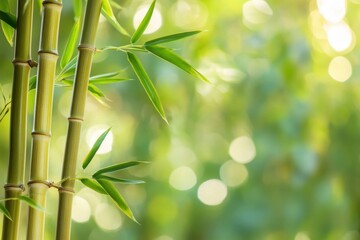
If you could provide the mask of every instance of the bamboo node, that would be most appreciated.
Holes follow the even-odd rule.
[[[5,190],[12,188],[20,189],[24,192],[25,191],[25,187],[24,184],[14,184],[8,183],[4,185]]]
[[[56,51],[52,50],[40,50],[39,49],[38,54],[48,54],[56,56],[58,56],[58,52],[55,50]]]
[[[69,117],[68,120],[70,122],[78,122],[82,123],[84,120],[85,119],[74,117]]]
[[[36,67],[37,65],[38,64],[34,61],[30,59],[28,60],[26,60],[15,59],[11,62],[15,65],[29,65],[32,69],[32,67]]]
[[[62,7],[64,5],[62,3],[57,1],[51,0],[45,0],[41,3],[44,5],[49,4],[54,4]]]
[[[76,192],[71,188],[68,188],[59,186],[58,187],[59,192],[65,192],[73,194]]]
[[[38,131],[34,131],[31,133],[33,136],[37,136],[35,135],[39,136],[43,136],[51,138],[51,134],[49,133]]]
[[[51,182],[50,182],[47,180],[31,180],[27,183],[30,187],[30,185],[38,183],[43,184],[49,187],[49,189],[52,185]]]
[[[78,50],[87,50],[93,52],[97,51],[96,50],[96,48],[90,45],[85,44],[81,44],[78,46]]]

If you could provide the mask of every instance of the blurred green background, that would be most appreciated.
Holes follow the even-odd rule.
[[[281,1],[277,0],[158,0],[152,21],[142,41],[178,32],[194,30],[208,30],[192,38],[168,44],[201,71],[213,84],[207,85],[182,72],[171,65],[149,55],[139,55],[160,94],[169,122],[168,126],[153,108],[138,80],[100,87],[106,94],[106,107],[89,95],[83,129],[79,164],[97,136],[108,127],[113,127],[103,147],[89,167],[88,174],[100,167],[121,161],[138,160],[152,162],[143,166],[134,168],[121,176],[146,180],[144,185],[117,185],[128,202],[141,225],[133,223],[117,210],[110,200],[78,184],[74,202],[72,239],[181,240],[289,240],[351,240],[360,239],[359,149],[360,135],[360,50],[356,39],[360,37],[359,20],[360,0]],[[71,93],[71,89],[55,87],[52,139],[49,174],[52,181],[60,180]],[[122,70],[121,76],[134,78],[125,55],[119,52],[103,52],[95,55],[92,75]],[[119,0],[122,10],[114,10],[118,19],[131,33],[151,1]],[[6,96],[11,95],[12,66],[13,50],[1,34],[0,39],[0,82]],[[126,45],[130,40],[119,33],[102,18],[98,33],[97,47]],[[0,181],[6,183],[9,136],[9,115],[0,124]],[[64,1],[59,44],[59,53],[63,50],[73,22],[72,1]],[[51,188],[48,193],[46,239],[53,239],[57,208],[57,191]],[[33,56],[36,60],[40,20],[40,8],[35,6]],[[35,92],[29,92],[29,137],[31,131]]]

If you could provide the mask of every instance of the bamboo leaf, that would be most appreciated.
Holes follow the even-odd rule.
[[[109,2],[109,0],[103,0],[102,9],[101,13],[107,20],[110,24],[122,34],[126,36],[129,36],[128,32],[121,26],[115,17],[115,16],[112,10],[111,6]]]
[[[131,80],[133,79],[125,78],[100,78],[98,79],[90,80],[90,84],[108,84],[121,82]]]
[[[31,207],[37,210],[41,211],[45,211],[45,209],[34,201],[34,200],[27,196],[22,196],[24,195],[17,197],[19,200],[23,201]]]
[[[137,223],[138,223],[133,214],[131,210],[128,205],[124,199],[118,191],[113,185],[112,183],[106,180],[96,179],[96,180],[103,188],[115,203],[117,206],[124,214]]]
[[[145,47],[148,51],[161,58],[169,62],[188,73],[194,77],[199,79],[207,83],[211,83],[207,80],[205,76],[204,76],[188,63],[186,61],[176,54],[169,49],[163,47],[155,46],[145,46]]]
[[[16,19],[15,15],[13,18],[15,18],[12,20],[15,20],[14,25],[15,23],[15,28],[4,21],[1,21],[1,27],[3,32],[6,39],[10,45],[11,46],[13,46],[14,29],[16,28]],[[0,1],[0,12],[2,11],[6,13],[11,15],[9,4],[7,0],[5,1]],[[1,13],[0,16],[1,18]],[[10,17],[11,19],[11,16]]]
[[[127,179],[117,178],[105,175],[99,174],[101,175],[98,175],[94,178],[97,179],[108,180],[108,181],[120,183],[127,184],[141,184],[145,183],[144,181],[140,180],[131,179]]]
[[[6,23],[14,29],[16,29],[16,25],[17,19],[16,21],[16,16],[10,13],[3,11],[0,10],[0,20],[4,21]]]
[[[188,31],[190,32],[186,32],[174,34],[158,38],[151,40],[146,42],[145,45],[149,46],[152,45],[156,45],[169,42],[178,40],[195,35],[201,32],[202,31]]]
[[[133,69],[140,81],[144,89],[151,101],[156,110],[157,110],[163,119],[167,122],[167,120],[159,97],[156,90],[149,77],[138,58],[133,54],[129,52],[127,53],[128,57],[128,60],[130,63]]]
[[[85,158],[82,164],[82,168],[85,169],[87,169],[86,168],[93,158],[98,150],[105,139],[111,128],[109,128],[101,134],[95,142],[91,149]]]
[[[147,12],[137,29],[134,33],[132,37],[131,38],[131,43],[135,43],[142,35],[146,29],[151,19],[154,9],[156,1],[157,0],[154,0],[150,6]]]
[[[116,76],[121,72],[109,72],[111,73],[107,73],[94,76],[90,77],[90,81],[91,80],[102,78],[111,78]]]
[[[35,89],[36,87],[37,76],[35,75],[33,76],[31,76],[29,82],[29,91]]]
[[[99,183],[92,179],[86,178],[80,178],[82,179],[78,179],[87,187],[88,187],[93,190],[101,194],[107,194],[107,193]]]
[[[10,213],[4,205],[0,203],[0,213],[1,211],[4,215],[5,216],[11,221],[12,221],[12,219]]]
[[[3,22],[1,22],[1,26],[6,39],[7,39],[7,40],[10,45],[10,46],[14,46],[13,45],[14,29],[15,28],[13,28],[7,24]]]
[[[56,81],[59,81],[67,77],[72,76],[76,73],[75,72],[77,61],[77,56],[73,58],[62,68],[62,69],[58,75],[56,77]]]
[[[100,97],[105,97],[105,95],[99,88],[92,84],[89,84],[88,87],[89,92],[96,98],[98,97],[102,98]]]
[[[66,44],[60,63],[60,67],[63,68],[65,67],[67,63],[69,63],[74,52],[74,51],[79,34],[80,28],[80,21],[81,20],[77,19],[74,24],[70,33],[69,38]]]
[[[145,163],[147,163],[148,162],[140,161],[127,161],[129,162],[125,162],[112,165],[101,169],[94,173],[93,176],[95,178],[100,175],[106,173],[114,172],[117,171],[121,170],[134,166]]]
[[[80,19],[82,11],[82,0],[75,0],[73,1],[74,7],[74,12],[75,20],[78,21],[76,20]]]

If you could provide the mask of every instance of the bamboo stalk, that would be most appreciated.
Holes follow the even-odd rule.
[[[17,25],[15,47],[15,58],[13,62],[14,68],[12,95],[10,130],[10,147],[9,162],[7,182],[4,187],[5,189],[5,198],[12,198],[20,196],[24,188],[24,175],[26,152],[27,109],[27,101],[30,69],[32,66],[32,62],[30,54],[31,50],[31,41],[33,6],[33,0],[19,0],[17,10]],[[12,221],[4,217],[2,239],[7,240],[18,239],[19,231],[20,205],[19,200],[10,200],[6,202],[6,207],[9,211],[12,218]]]
[[[61,0],[43,0],[43,9],[42,20],[39,55],[39,63],[37,75],[36,101],[35,108],[34,125],[32,135],[32,143],[31,166],[30,179],[28,183],[30,197],[38,204],[45,207],[46,203],[46,192],[49,187],[48,178],[48,171],[49,151],[51,135],[51,122],[54,85],[56,65],[58,57],[57,49],[60,17],[62,6]],[[27,233],[27,239],[32,240],[40,240],[44,239],[45,213],[33,208],[29,208],[28,226]]]
[[[80,138],[81,128],[83,120],[88,83],[90,75],[92,60],[95,49],[95,38],[102,4],[102,0],[88,0],[85,14],[85,18],[82,31],[81,41],[78,50],[78,60],[76,70],[72,101],[70,117],[68,119],[69,123],[68,128],[66,144],[62,175],[62,179],[70,179],[65,181],[64,181],[59,189],[59,201],[56,240],[65,240],[70,239],[71,227],[71,216],[74,182],[77,158]]]

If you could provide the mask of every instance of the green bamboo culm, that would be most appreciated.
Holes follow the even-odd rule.
[[[27,103],[29,79],[32,62],[30,54],[31,50],[31,40],[33,13],[33,0],[18,0],[17,11],[17,23],[15,47],[15,57],[13,61],[14,69],[12,92],[12,98],[10,122],[10,147],[9,162],[7,182],[4,187],[5,189],[5,198],[12,198],[20,196],[24,188],[24,174],[26,154],[26,142],[27,120]],[[2,240],[9,240],[18,239],[19,234],[20,200],[9,200],[4,204],[11,214],[12,221],[5,217],[3,223]]]
[[[30,179],[28,183],[30,197],[38,204],[45,207],[46,203],[46,194],[49,187],[48,178],[49,151],[51,136],[51,122],[55,73],[58,56],[57,49],[60,17],[62,6],[61,0],[44,0],[43,5],[40,42],[40,46],[38,54],[39,58],[39,62],[37,76],[36,99],[35,106],[34,124],[32,134],[32,142],[31,165]],[[33,208],[29,208],[27,236],[27,240],[40,240],[44,239],[45,220],[45,212]]]
[[[59,189],[59,201],[57,225],[56,238],[58,240],[66,240],[70,239],[71,229],[71,215],[74,190],[74,182],[81,129],[84,113],[88,85],[88,81],[90,76],[92,60],[95,50],[95,40],[102,4],[102,0],[88,0],[85,13],[85,18],[83,26],[81,40],[78,49],[78,59],[75,76],[71,108],[70,116],[68,119],[69,122],[67,136],[62,175],[62,179],[68,179],[64,181]]]

